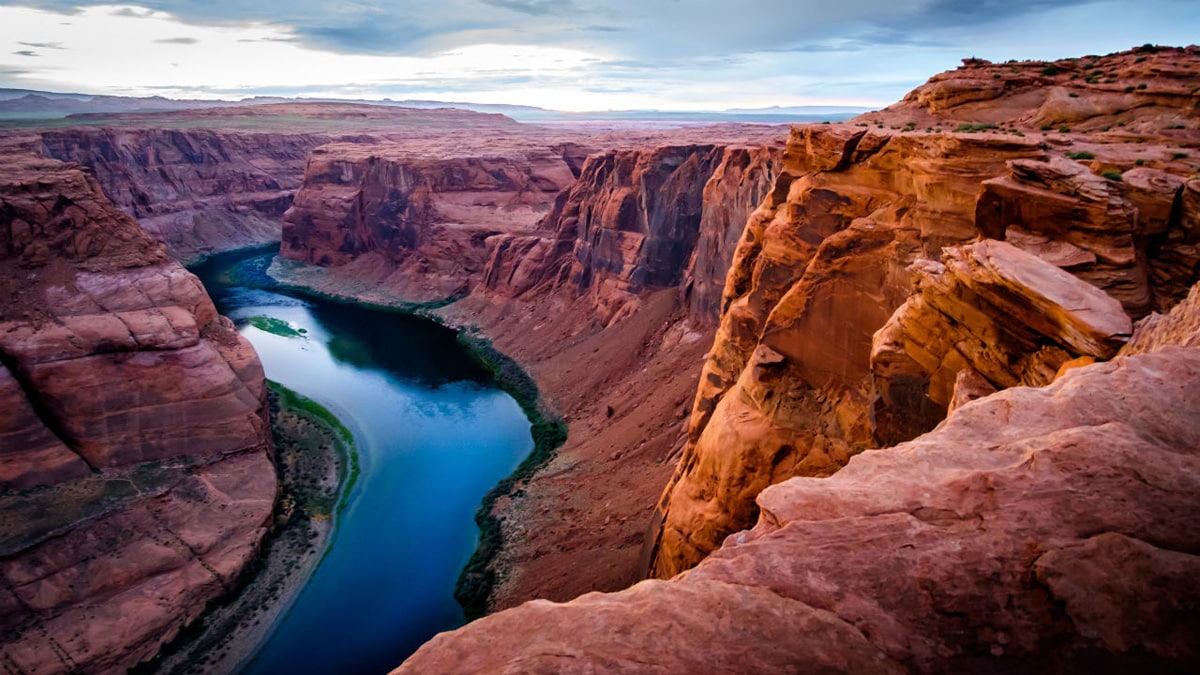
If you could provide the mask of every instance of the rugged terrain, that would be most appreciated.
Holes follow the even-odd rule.
[[[891,448],[861,453],[831,478],[794,478],[760,493],[758,525],[733,537],[692,570],[667,581],[649,580],[614,594],[588,594],[564,605],[537,600],[435,637],[399,668],[398,673],[461,672],[796,672],[1125,672],[1142,667],[1183,671],[1197,663],[1198,542],[1195,521],[1200,442],[1193,421],[1200,412],[1192,392],[1200,383],[1200,349],[1172,347],[1074,370],[1046,388],[1015,387],[960,407],[934,432]],[[1200,341],[1197,291],[1187,319],[1193,346]]]
[[[546,157],[566,187],[556,194],[541,188],[519,192],[512,185],[532,184],[525,153],[506,161],[476,159],[460,144],[429,159],[387,144],[381,148],[337,144],[318,149],[284,226],[284,255],[324,263],[327,267],[302,266],[284,258],[272,267],[272,275],[328,293],[387,303],[437,300],[455,294],[467,296],[436,312],[449,323],[475,328],[532,372],[552,408],[569,421],[568,443],[534,480],[523,482],[494,506],[506,545],[490,567],[501,578],[489,604],[503,608],[537,596],[567,599],[591,590],[617,590],[635,579],[648,515],[682,442],[681,425],[696,387],[696,375],[717,319],[718,298],[742,223],[767,190],[782,156],[779,127],[692,128],[633,137],[623,133],[592,140],[622,146],[579,159]],[[501,169],[507,183],[474,168],[487,160]],[[574,574],[578,560],[589,559],[589,574]],[[438,182],[451,165],[459,183]],[[429,208],[413,208],[416,194]]]
[[[775,187],[747,224],[725,289],[722,320],[696,397],[683,458],[659,505],[654,574],[665,578],[686,569],[720,546],[726,535],[752,526],[758,515],[755,494],[791,476],[830,476],[861,450],[903,442],[931,429],[944,417],[956,392],[974,387],[976,396],[1019,384],[1045,386],[1064,365],[1110,358],[1130,334],[1130,320],[1173,306],[1198,278],[1197,231],[1200,149],[1200,114],[1196,86],[1200,57],[1194,49],[1137,51],[1049,64],[965,62],[962,68],[936,77],[892,107],[837,125],[795,127]]]
[[[268,526],[277,490],[267,422],[265,380],[256,354],[228,320],[220,317],[197,279],[168,257],[165,249],[105,197],[97,181],[77,165],[38,157],[36,140],[7,137],[0,158],[0,326],[0,519],[0,664],[6,672],[113,672],[142,662],[231,585],[255,555]]]
[[[484,137],[513,133],[522,127],[504,116],[457,110],[415,110],[392,107],[327,103],[279,103],[237,107],[221,107],[164,112],[74,115],[64,120],[75,124],[38,132],[43,156],[77,162],[91,169],[111,201],[141,224],[153,236],[167,244],[170,255],[188,264],[212,253],[279,241],[281,220],[301,182],[310,153],[315,147],[335,141],[378,143],[391,138],[402,138],[409,148],[444,143],[448,131],[472,132]]]
[[[588,594],[566,604],[533,601],[433,639],[400,672],[788,671],[801,665],[838,671],[1127,670],[1137,666],[1188,668],[1200,661],[1196,648],[1196,467],[1200,443],[1193,432],[1197,376],[1200,180],[1200,49],[1155,48],[1049,63],[976,61],[934,78],[893,107],[845,123],[794,128],[769,190],[742,233],[719,301],[720,324],[703,368],[676,474],[659,500],[645,568],[660,577],[615,594]],[[589,471],[576,455],[528,481],[535,491]],[[527,510],[509,508],[507,531],[524,527]]]

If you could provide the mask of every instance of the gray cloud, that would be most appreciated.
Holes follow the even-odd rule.
[[[67,48],[63,47],[61,42],[30,42],[20,41],[18,44],[29,47],[56,50],[66,50]]]
[[[197,44],[199,40],[195,38],[185,37],[178,37],[174,38],[159,39],[154,41],[154,42],[162,44],[191,45]]]
[[[574,3],[569,0],[479,0],[483,4],[510,10],[532,16],[543,16],[553,14],[572,14],[576,9]]]
[[[990,59],[1056,57],[1118,50],[1149,41],[1189,40],[1200,31],[1193,0],[1055,0],[661,0],[296,0],[289,2],[234,0],[121,0],[135,6],[108,10],[126,16],[146,16],[148,10],[171,12],[187,23],[214,26],[244,26],[251,21],[277,27],[295,37],[264,37],[257,41],[284,41],[336,53],[416,56],[483,43],[554,46],[580,49],[595,57],[565,77],[541,77],[537,84],[566,89],[584,87],[593,93],[675,95],[701,100],[716,87],[757,100],[801,96],[840,96],[892,101],[931,74],[957,65],[960,58],[976,54]],[[430,77],[377,85],[349,84],[342,90],[351,95],[419,95],[426,91],[493,92],[530,83],[523,73],[473,72],[460,78]],[[0,0],[0,5],[12,4],[59,11],[67,22],[80,6],[105,0]],[[30,43],[16,56],[36,56],[34,49],[55,49],[48,43]],[[168,43],[191,44],[188,38],[165,38]],[[261,93],[288,93],[284,88],[261,88]],[[8,60],[29,67],[40,59]],[[294,94],[314,90],[296,86]]]
[[[853,34],[865,35],[862,46],[878,40],[888,43],[888,33],[912,35],[915,40],[931,28],[960,27],[981,30],[986,24],[1028,14],[1097,0],[841,0],[740,0],[477,0],[362,0],[354,1],[300,0],[284,3],[235,0],[132,0],[139,6],[173,13],[188,21],[226,25],[237,22],[258,21],[293,27],[301,40],[319,48],[346,53],[397,54],[419,55],[480,42],[481,36],[492,42],[553,45],[603,49],[633,58],[683,58],[745,51],[819,49],[832,38]],[[18,0],[12,3],[70,12],[84,4],[83,0]],[[117,13],[141,17],[139,10],[124,8]]]

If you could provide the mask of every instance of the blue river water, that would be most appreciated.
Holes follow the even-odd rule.
[[[213,259],[196,269],[222,313],[233,319],[261,357],[267,376],[329,408],[354,434],[362,472],[335,522],[330,549],[294,603],[241,672],[248,675],[387,673],[437,632],[462,625],[463,615],[452,594],[455,581],[479,537],[472,517],[484,494],[517,466],[533,447],[529,421],[512,398],[492,386],[487,372],[459,346],[452,331],[422,318],[231,285],[223,273],[252,256],[230,254]],[[253,328],[250,317],[271,316],[305,332],[302,337],[284,337]]]

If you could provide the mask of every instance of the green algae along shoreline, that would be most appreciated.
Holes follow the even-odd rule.
[[[496,500],[512,494],[517,485],[549,462],[567,437],[567,423],[544,402],[536,382],[517,361],[495,348],[491,341],[479,336],[475,327],[449,325],[432,311],[460,300],[463,296],[457,295],[430,302],[415,303],[387,297],[375,291],[370,300],[343,293],[314,288],[302,276],[302,271],[311,266],[278,258],[278,244],[243,250],[247,253],[258,251],[263,255],[247,259],[231,273],[231,281],[240,285],[381,311],[416,315],[454,330],[458,341],[471,357],[490,372],[494,385],[514,399],[530,422],[534,447],[513,473],[500,481],[483,497],[474,517],[480,533],[476,548],[458,578],[454,592],[468,622],[484,615],[497,580],[495,571],[489,566],[504,544],[500,522],[491,512]]]

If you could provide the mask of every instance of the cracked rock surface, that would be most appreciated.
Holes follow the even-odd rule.
[[[95,180],[77,165],[39,158],[18,140],[7,138],[0,163],[0,365],[0,673],[117,672],[147,659],[234,582],[256,553],[268,526],[278,486],[271,462],[262,366],[252,348],[216,310],[199,281],[167,256],[164,247],[106,199]]]

